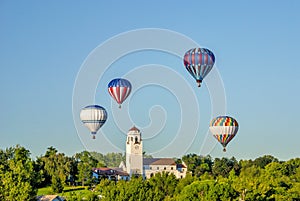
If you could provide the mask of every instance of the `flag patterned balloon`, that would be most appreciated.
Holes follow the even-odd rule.
[[[210,123],[210,130],[213,135],[222,145],[224,149],[223,150],[225,153],[227,144],[233,139],[238,131],[239,126],[237,121],[233,118],[228,116],[221,116],[214,118]]]
[[[119,108],[121,108],[121,105],[126,99],[130,94],[131,90],[132,87],[130,82],[128,80],[120,78],[116,78],[116,79],[111,80],[108,85],[108,91],[109,93],[115,101],[119,104]]]
[[[95,139],[95,136],[97,132],[103,125],[106,121],[107,117],[107,113],[105,109],[101,106],[97,105],[90,105],[83,108],[80,113],[80,118],[83,123],[90,131],[93,136],[93,139]]]
[[[211,70],[212,69],[215,62],[215,57],[213,53],[209,50],[205,48],[193,48],[195,49],[191,49],[185,53],[184,58],[184,65],[189,73],[195,78],[198,85],[198,87],[200,87],[203,79]]]

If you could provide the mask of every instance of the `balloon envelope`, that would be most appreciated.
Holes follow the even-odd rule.
[[[185,53],[183,61],[185,66],[187,70],[194,78],[198,84],[198,87],[201,87],[201,83],[204,78],[211,70],[215,62],[215,57],[213,53],[209,50],[205,48],[194,48],[189,50]]]
[[[116,78],[116,79],[111,80],[108,85],[108,91],[109,93],[112,97],[119,105],[120,108],[121,106],[121,105],[126,99],[130,94],[132,86],[131,85],[131,84],[128,80],[120,78]]]
[[[226,147],[229,142],[233,139],[238,131],[239,126],[237,121],[233,118],[228,116],[221,116],[214,118],[210,123],[210,128],[209,128],[214,137],[221,143],[224,148],[223,151],[226,151]]]
[[[93,138],[95,138],[95,135],[97,132],[103,125],[106,121],[107,117],[107,113],[105,109],[101,106],[97,105],[90,105],[83,108],[80,113],[80,118],[83,123],[90,131],[93,135]]]

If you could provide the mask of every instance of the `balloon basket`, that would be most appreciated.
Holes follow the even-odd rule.
[[[198,87],[201,87],[201,81],[199,80],[197,80]]]

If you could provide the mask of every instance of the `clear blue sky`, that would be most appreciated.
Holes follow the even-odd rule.
[[[72,109],[72,96],[76,78],[81,66],[92,50],[109,39],[121,33],[144,28],[158,28],[170,30],[185,35],[199,44],[212,50],[216,56],[216,65],[223,81],[226,94],[227,114],[236,118],[240,124],[240,131],[228,147],[228,152],[224,154],[220,145],[215,145],[209,153],[213,157],[229,157],[234,156],[239,159],[255,158],[268,153],[284,160],[300,156],[300,133],[298,127],[300,110],[299,103],[300,70],[298,59],[300,40],[300,22],[300,1],[191,1],[187,2],[179,1],[110,1],[14,1],[2,0],[0,4],[0,91],[1,95],[0,132],[0,149],[19,144],[31,150],[33,156],[44,154],[48,146],[54,146],[61,152],[72,155],[85,149],[78,135],[85,135],[89,137],[88,131],[78,134],[73,120]],[[211,117],[209,93],[205,84],[199,90],[183,66],[180,58],[157,51],[143,51],[127,55],[115,62],[99,82],[95,96],[96,103],[104,106],[109,111],[109,119],[97,136],[104,135],[113,145],[106,145],[118,150],[125,148],[122,132],[118,128],[110,110],[111,104],[116,107],[106,92],[107,81],[115,76],[121,76],[137,67],[154,63],[167,66],[182,75],[196,95],[198,101],[197,106],[191,104],[190,109],[200,107],[200,117],[199,128],[187,151],[178,151],[182,154],[193,152],[200,155]],[[123,126],[130,128],[134,124],[140,127],[145,137],[153,135],[147,127],[150,121],[147,112],[152,111],[153,118],[163,118],[165,122],[163,129],[158,129],[156,137],[143,143],[148,154],[164,148],[168,140],[176,138],[175,134],[180,124],[180,104],[169,90],[161,86],[148,86],[136,92],[129,100],[131,123]],[[110,149],[98,147],[96,141],[86,148],[91,151],[105,152]],[[174,156],[171,150],[163,156]],[[175,149],[182,149],[179,143]],[[120,72],[117,66],[123,66]],[[167,74],[161,79],[168,79]]]

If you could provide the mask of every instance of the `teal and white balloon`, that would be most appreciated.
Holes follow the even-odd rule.
[[[83,108],[80,113],[80,118],[82,122],[90,131],[93,136],[93,139],[95,139],[95,136],[97,132],[103,125],[106,121],[107,117],[107,113],[105,109],[101,106],[97,105],[90,105]]]

